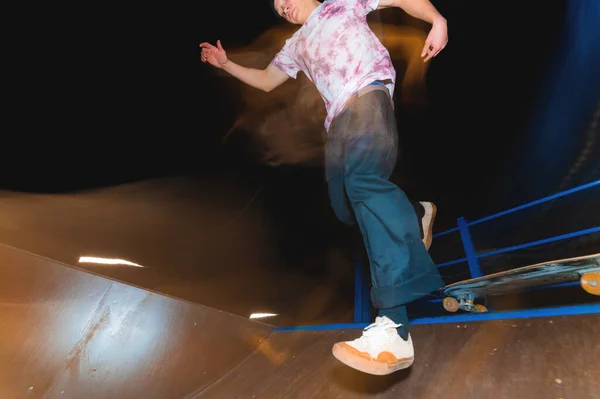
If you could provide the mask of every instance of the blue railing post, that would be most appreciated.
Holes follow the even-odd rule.
[[[356,255],[355,258],[354,284],[354,322],[359,323],[361,322],[363,310],[362,311],[363,299],[362,297],[363,293],[363,285],[362,268],[360,263],[360,259],[358,255]]]
[[[477,256],[473,242],[471,238],[467,221],[462,217],[457,218],[457,222],[463,245],[468,264],[472,278],[478,277],[482,276]]]
[[[462,217],[457,219],[458,227],[434,235],[435,238],[458,231],[460,232],[466,257],[436,265],[442,267],[453,265],[467,261],[472,277],[478,277],[483,276],[477,259],[503,253],[590,234],[600,233],[600,226],[590,228],[574,232],[483,253],[477,254],[470,234],[469,227],[502,216],[594,187],[600,186],[600,179],[592,182],[510,209],[483,218],[469,223]],[[453,316],[444,316],[427,319],[413,319],[412,324],[424,324],[424,322],[457,322],[468,321],[472,319],[483,320],[501,319],[505,317],[537,317],[530,314],[550,315],[593,314],[600,314],[600,305],[596,304],[588,305],[580,305],[568,306],[563,309],[557,308],[555,313],[553,308],[495,313],[472,314]],[[355,265],[354,320],[354,324],[345,324],[333,325],[337,329],[356,328],[362,328],[364,323],[369,323],[371,310],[369,287],[364,276],[360,254],[356,253]],[[325,326],[312,326],[315,328],[298,327],[276,328],[275,331],[323,330],[334,328],[328,325]],[[535,289],[575,285],[580,283],[570,283],[536,287]],[[429,302],[436,302],[441,300],[435,299]]]
[[[355,287],[354,294],[354,322],[357,323],[368,322],[371,316],[370,289],[363,274],[363,270],[359,254],[357,254],[355,258],[355,276],[354,283]]]
[[[365,284],[365,280],[363,277],[363,293],[362,298],[363,302],[362,307],[362,318],[361,322],[370,322],[371,320],[371,309],[370,292],[370,288],[368,284]]]

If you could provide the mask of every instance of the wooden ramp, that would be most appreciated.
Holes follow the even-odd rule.
[[[385,377],[369,376],[345,367],[331,356],[332,343],[357,337],[361,330],[334,331],[276,332],[270,326],[126,285],[8,247],[0,246],[0,398],[122,399],[245,398],[461,398],[533,398],[596,399],[600,390],[600,314],[592,315],[414,326],[413,331],[417,360],[411,369]]]
[[[452,324],[417,326],[413,328],[416,356],[415,364],[409,369],[386,377],[370,376],[347,368],[331,356],[331,347],[336,341],[352,339],[359,334],[358,330],[318,332],[287,332],[275,333],[253,354],[227,375],[202,393],[201,398],[407,398],[415,399],[446,398],[495,398],[558,398],[597,399],[600,386],[600,315],[544,319],[491,321],[456,325]]]

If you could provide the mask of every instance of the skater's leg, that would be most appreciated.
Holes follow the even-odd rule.
[[[421,239],[418,218],[412,205],[404,192],[389,179],[396,162],[398,137],[394,113],[385,92],[377,90],[360,97],[350,108],[350,122],[346,128],[346,138],[344,152],[344,180],[345,190],[363,237],[370,263],[373,288],[371,296],[374,306],[379,310],[403,305],[430,293],[443,285],[440,275]]]
[[[409,333],[405,304],[429,293],[442,286],[443,282],[422,241],[417,213],[403,191],[388,180],[395,165],[398,141],[395,120],[386,92],[374,91],[360,98],[341,116],[339,126],[344,126],[344,131],[335,130],[333,134],[345,136],[341,162],[337,162],[338,168],[328,167],[329,173],[336,168],[337,175],[343,174],[345,193],[361,231],[369,259],[372,284],[371,297],[373,304],[380,312],[374,323],[365,330],[363,336],[353,341],[340,342],[334,345],[333,352],[337,359],[353,368],[372,374],[387,374],[410,366],[414,359],[414,351]]]

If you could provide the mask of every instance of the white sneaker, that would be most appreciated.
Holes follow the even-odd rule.
[[[396,324],[388,317],[377,317],[375,322],[364,329],[362,337],[353,341],[339,342],[334,345],[332,351],[335,358],[350,367],[369,374],[380,375],[386,375],[411,366],[414,360],[414,350],[412,340],[409,333],[408,341],[403,340],[395,329],[402,324]]]
[[[421,219],[423,236],[423,243],[428,251],[432,243],[432,239],[433,225],[437,211],[437,208],[435,204],[431,202],[419,202],[423,207],[425,212],[423,218]]]

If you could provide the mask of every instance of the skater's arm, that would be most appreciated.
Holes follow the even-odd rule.
[[[265,69],[261,69],[247,68],[229,61],[222,69],[229,73],[243,82],[258,89],[269,92],[285,82],[289,77],[289,76],[271,64]]]
[[[271,64],[266,69],[258,69],[245,67],[237,64],[227,58],[226,53],[219,40],[216,47],[208,43],[201,43],[200,48],[202,49],[201,60],[205,63],[207,62],[214,66],[227,72],[241,81],[255,88],[268,92],[285,82],[289,77],[288,75]]]
[[[432,24],[432,27],[425,42],[422,52],[421,57],[425,57],[423,62],[426,62],[437,55],[446,46],[448,41],[447,26],[447,21],[437,10],[429,0],[379,0],[378,9],[393,7],[397,7],[403,9],[407,14]]]

